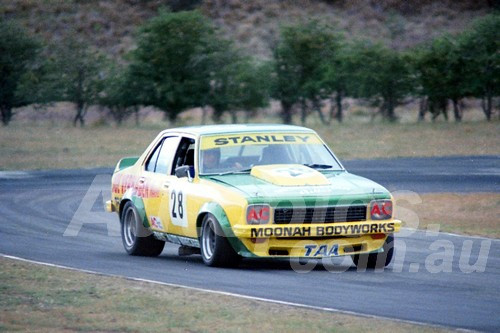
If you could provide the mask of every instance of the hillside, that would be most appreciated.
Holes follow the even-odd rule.
[[[333,24],[346,33],[346,38],[365,38],[381,41],[397,49],[407,48],[446,32],[453,33],[462,31],[473,19],[491,12],[491,1],[460,0],[430,1],[376,0],[282,1],[207,0],[203,1],[195,0],[66,0],[0,0],[0,17],[17,20],[31,31],[47,42],[57,42],[65,36],[74,32],[82,39],[113,57],[120,57],[134,46],[134,34],[139,26],[152,17],[162,8],[177,10],[197,8],[211,18],[224,35],[234,39],[250,54],[262,57],[269,57],[271,50],[277,39],[280,25],[313,18],[325,20]]]

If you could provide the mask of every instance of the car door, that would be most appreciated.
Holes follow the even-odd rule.
[[[195,142],[194,138],[184,136],[181,139],[174,158],[170,174],[165,180],[163,188],[161,189],[162,201],[162,207],[159,216],[162,221],[167,221],[167,225],[166,229],[168,233],[181,236],[196,238],[196,226],[193,224],[196,218],[196,214],[195,210],[196,202],[192,200],[196,197],[196,186],[193,182],[194,170],[194,160]],[[191,167],[191,177],[177,177],[175,174],[175,168],[186,165]]]
[[[168,221],[163,219],[162,211],[169,205],[168,192],[166,196],[165,194],[168,189],[169,179],[172,177],[171,172],[173,160],[181,137],[174,135],[167,135],[161,139],[158,143],[152,150],[143,167],[144,169],[142,175],[139,180],[137,188],[143,200],[148,220],[152,229],[158,231],[167,232]]]

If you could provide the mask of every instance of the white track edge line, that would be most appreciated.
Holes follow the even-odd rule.
[[[271,299],[235,293],[217,290],[206,289],[202,288],[183,285],[140,278],[131,277],[120,275],[89,270],[77,268],[56,264],[33,260],[15,256],[0,253],[1,257],[24,262],[73,271],[102,276],[118,278],[139,282],[143,282],[177,288],[181,288],[196,291],[221,295],[234,297],[244,299],[264,302],[269,303],[322,311],[357,316],[367,318],[387,320],[395,322],[431,327],[464,332],[477,332],[473,330],[462,328],[458,328],[437,324],[428,323],[409,320],[363,313],[352,311],[333,308],[316,306],[298,303]]]

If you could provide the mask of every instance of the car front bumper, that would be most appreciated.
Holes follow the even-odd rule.
[[[253,255],[259,257],[305,257],[316,258],[329,257],[376,252],[380,251],[388,235],[400,231],[401,221],[397,220],[388,220],[386,221],[371,221],[320,224],[258,225],[234,225],[232,229],[234,234]]]

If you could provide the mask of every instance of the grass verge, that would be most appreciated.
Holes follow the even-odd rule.
[[[133,127],[118,128],[106,125],[81,129],[72,127],[43,124],[39,125],[14,123],[0,129],[0,170],[12,170],[96,167],[102,166],[113,167],[121,157],[140,155],[157,134],[167,125],[160,124],[146,125],[137,128]],[[500,122],[469,122],[460,124],[450,123],[395,124],[377,123],[358,123],[352,122],[340,125],[334,124],[330,126],[311,124],[341,159],[460,155],[500,155]]]
[[[408,332],[431,332],[444,331],[439,329],[396,322],[389,320],[374,319],[278,305],[185,289],[132,281],[120,278],[100,276],[21,262],[0,257],[0,329],[7,330],[65,332],[69,331],[130,332],[166,331],[181,332],[187,331],[192,332],[216,331],[221,332],[243,331],[254,332],[271,331],[304,332],[318,331],[327,332]]]
[[[412,195],[395,195],[396,205],[395,216],[402,219],[406,226],[421,229],[433,228],[433,231],[438,226],[440,231],[471,235],[476,235],[494,238],[500,238],[500,194],[496,193],[479,193],[465,194],[443,193],[436,193],[434,194]]]

